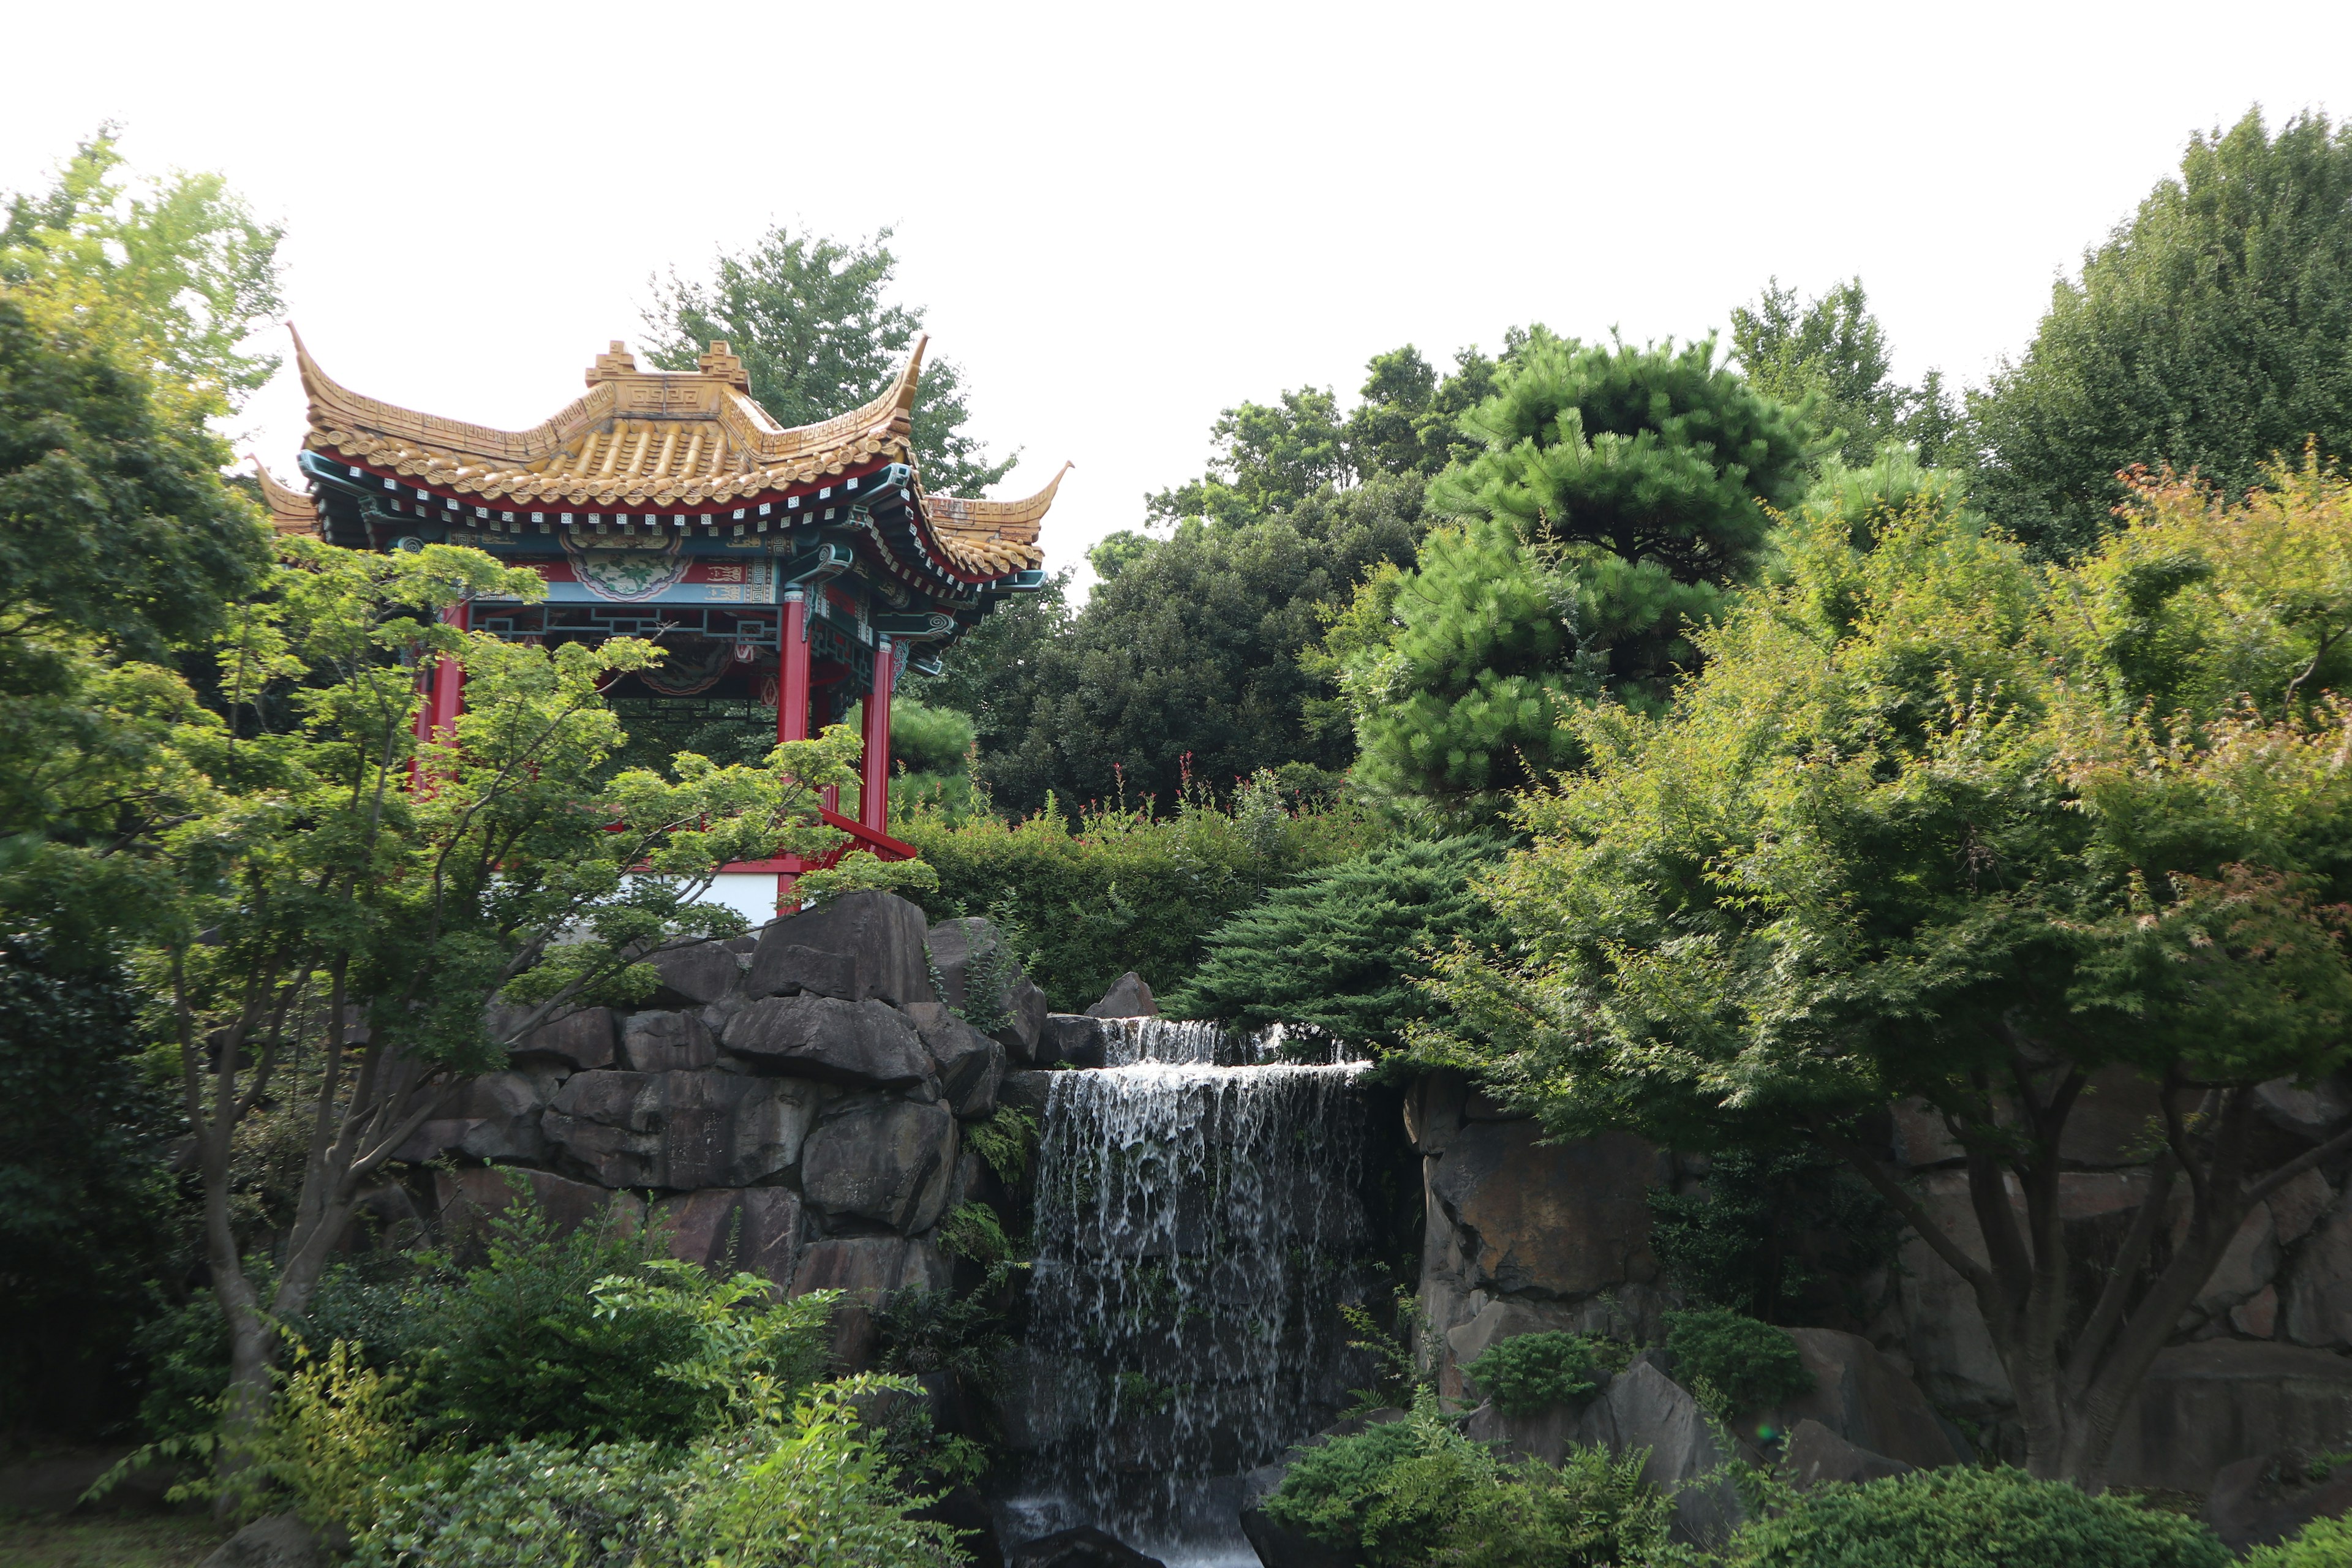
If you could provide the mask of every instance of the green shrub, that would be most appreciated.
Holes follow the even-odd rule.
[[[1561,1331],[1520,1335],[1497,1342],[1462,1369],[1480,1394],[1498,1410],[1507,1415],[1526,1415],[1590,1394],[1595,1386],[1589,1374],[1596,1363],[1592,1347],[1587,1337]]]
[[[775,1301],[768,1283],[748,1274],[719,1281],[695,1266],[659,1257],[656,1233],[623,1234],[616,1222],[588,1226],[560,1238],[534,1206],[520,1203],[490,1221],[488,1259],[438,1299],[425,1330],[433,1348],[423,1362],[423,1409],[427,1427],[473,1448],[510,1437],[687,1443],[728,1421],[787,1400],[817,1373],[834,1292]]]
[[[1487,1446],[1470,1440],[1423,1394],[1408,1416],[1295,1452],[1283,1483],[1262,1505],[1270,1519],[1328,1545],[1358,1552],[1368,1568],[1612,1568],[1645,1563],[1664,1542],[1671,1501],[1640,1479],[1645,1455],[1613,1459],[1604,1449],[1572,1449],[1558,1468],[1533,1460],[1505,1464]]]
[[[1295,1450],[1281,1485],[1261,1506],[1270,1520],[1330,1545],[1361,1547],[1367,1513],[1385,1498],[1391,1475],[1400,1466],[1454,1436],[1451,1427],[1436,1422],[1411,1419],[1372,1425],[1355,1434],[1333,1437],[1313,1447]]]
[[[2242,1568],[2344,1568],[2352,1563],[2352,1520],[2323,1518],[2312,1521],[2297,1535],[2278,1545],[2256,1549],[2243,1557]]]
[[[1013,825],[987,816],[962,820],[919,809],[893,824],[892,833],[914,846],[940,879],[938,894],[920,900],[934,919],[990,913],[1034,936],[1024,957],[1030,975],[1059,1010],[1077,1010],[1094,1003],[1125,971],[1135,970],[1160,989],[1173,989],[1199,963],[1207,933],[1290,877],[1359,853],[1379,840],[1382,831],[1350,804],[1286,805],[1271,779],[1239,789],[1233,812],[1220,809],[1205,789],[1194,787],[1169,811],[1098,803],[1078,812],[1075,823],[1055,805]]]
[[[992,1388],[1013,1342],[1004,1331],[1003,1318],[980,1291],[961,1298],[950,1291],[908,1287],[885,1294],[873,1309],[877,1340],[877,1364],[887,1372],[911,1373],[950,1372],[976,1388]]]
[[[1164,1010],[1173,1016],[1213,1017],[1243,1028],[1285,1022],[1354,1046],[1402,1047],[1408,1024],[1428,1016],[1433,1003],[1417,980],[1428,976],[1427,951],[1449,947],[1457,937],[1482,948],[1501,937],[1498,926],[1470,889],[1471,878],[1499,854],[1499,846],[1480,838],[1456,837],[1383,845],[1311,872],[1221,923],[1204,938],[1205,958],[1188,982],[1161,998]]]
[[[1672,1499],[1641,1479],[1646,1455],[1638,1451],[1617,1459],[1604,1447],[1570,1448],[1557,1468],[1532,1461],[1497,1468],[1496,1483],[1469,1489],[1446,1541],[1431,1559],[1443,1568],[1629,1568],[1665,1558],[1667,1533],[1674,1517]]]
[[[949,1568],[961,1561],[947,1527],[909,1518],[918,1504],[901,1490],[890,1463],[862,1438],[851,1401],[881,1386],[884,1380],[860,1379],[812,1390],[784,1419],[740,1428],[687,1453],[648,1443],[611,1444],[578,1450],[543,1440],[513,1442],[394,1488],[377,1518],[358,1538],[352,1560],[359,1568]]]
[[[2230,1552],[2200,1522],[2116,1496],[2092,1497],[2068,1483],[2037,1480],[2013,1469],[1982,1470],[1958,1468],[1925,1471],[1856,1486],[1831,1486],[1795,1495],[1784,1513],[1746,1525],[1731,1544],[1727,1560],[1745,1568],[2227,1568]]]
[[[1711,1392],[1717,1415],[1723,1416],[1771,1407],[1810,1391],[1815,1383],[1804,1368],[1794,1341],[1785,1331],[1725,1309],[1704,1309],[1666,1313],[1666,1348],[1675,1357],[1677,1381],[1705,1396]]]
[[[988,1121],[966,1128],[965,1141],[1008,1186],[1018,1187],[1025,1181],[1031,1161],[1039,1142],[1040,1127],[1036,1116],[1024,1107],[1000,1106]]]
[[[968,1201],[949,1211],[939,1223],[938,1237],[941,1251],[949,1256],[966,1258],[984,1266],[994,1278],[1024,1262],[1020,1247],[1004,1230],[1000,1216],[988,1205]]]

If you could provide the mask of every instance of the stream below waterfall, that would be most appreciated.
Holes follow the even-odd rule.
[[[1090,1522],[1175,1568],[1255,1568],[1258,1561],[1238,1526],[1243,1476],[1334,1420],[1369,1374],[1338,1309],[1370,1293],[1370,1233],[1363,1190],[1368,1132],[1359,1064],[1306,1065],[1269,1061],[1281,1044],[1278,1031],[1243,1036],[1202,1023],[1118,1019],[1105,1068],[1055,1073],[1046,1101],[1038,1168],[1027,1364],[1043,1442],[1030,1458],[1019,1494],[1003,1502],[1009,1542]]]

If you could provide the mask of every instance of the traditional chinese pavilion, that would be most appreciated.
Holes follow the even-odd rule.
[[[308,493],[260,476],[277,525],[350,548],[394,551],[436,541],[469,544],[540,573],[549,585],[541,604],[481,599],[450,613],[451,620],[516,640],[548,643],[622,636],[658,637],[668,656],[662,668],[628,677],[615,701],[658,712],[772,710],[779,740],[803,739],[862,700],[865,751],[857,819],[827,809],[828,819],[886,858],[913,853],[887,834],[891,695],[906,667],[935,672],[940,652],[1007,598],[1043,584],[1038,530],[1061,479],[1024,500],[1003,502],[929,495],[913,464],[909,426],[925,344],[919,341],[893,384],[867,405],[811,426],[782,428],[750,396],[742,362],[719,342],[688,373],[642,371],[618,341],[586,371],[587,394],[530,430],[504,431],[415,412],[353,393],[326,375],[296,335],[310,427],[298,462]],[[721,895],[751,910],[749,878],[782,896],[806,864],[785,860],[728,867]],[[462,675],[452,666],[435,672],[419,733],[448,731],[462,705]]]

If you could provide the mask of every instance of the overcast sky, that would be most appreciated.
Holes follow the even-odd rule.
[[[966,367],[978,433],[1023,462],[997,493],[1027,494],[1066,457],[1078,464],[1045,532],[1053,565],[1141,517],[1140,496],[1199,471],[1219,408],[1309,383],[1353,395],[1368,356],[1410,341],[1436,361],[1523,321],[1633,340],[1706,333],[1773,275],[1809,292],[1859,273],[1910,377],[1933,365],[1970,383],[2028,340],[2053,282],[2175,165],[2189,134],[2263,107],[2273,125],[2300,110],[2352,112],[2352,4],[1853,5],[1013,5],[662,4],[527,6],[478,4],[14,5],[0,26],[0,191],[39,185],[78,137],[115,118],[135,165],[222,169],[264,216],[285,226],[289,311],[328,371],[359,391],[431,412],[511,427],[534,424],[571,399],[607,339],[635,339],[653,272],[703,268],[778,221],[846,238],[893,226],[900,300],[927,308],[936,349]],[[290,477],[302,416],[289,365],[245,420],[278,472]]]

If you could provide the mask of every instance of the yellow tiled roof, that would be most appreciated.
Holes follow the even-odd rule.
[[[710,507],[813,483],[880,462],[910,462],[910,417],[927,339],[919,340],[905,367],[882,395],[856,410],[808,426],[782,428],[748,395],[746,372],[725,342],[714,342],[692,373],[643,372],[617,340],[587,371],[589,392],[539,426],[510,432],[422,414],[352,392],[324,374],[295,334],[297,363],[310,405],[309,447],[422,485],[504,506],[644,508]],[[1042,563],[1035,529],[1060,480],[1038,496],[1011,504],[926,496],[923,510],[943,554],[969,573],[993,577]]]
[[[279,532],[318,533],[320,515],[315,502],[308,494],[289,489],[278,481],[257,455],[247,454],[247,458],[254,466],[275,530]]]

